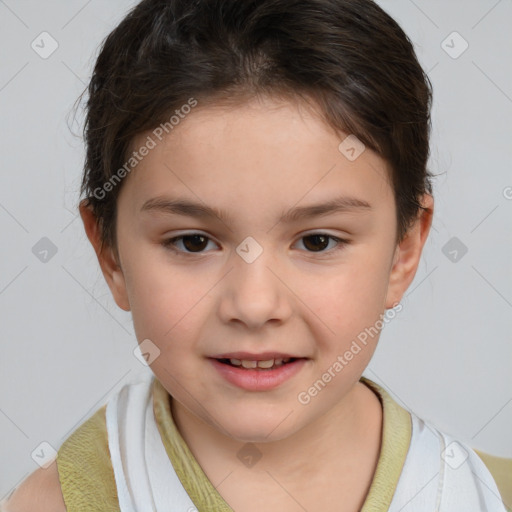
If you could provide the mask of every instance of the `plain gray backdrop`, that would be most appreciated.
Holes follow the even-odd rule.
[[[81,138],[83,115],[72,118],[72,106],[88,82],[100,43],[136,2],[125,0],[0,0],[0,96],[1,122],[0,225],[3,245],[0,266],[1,355],[0,360],[0,499],[38,467],[34,454],[51,447],[58,449],[67,436],[137,374],[149,372],[132,353],[137,345],[129,313],[119,310],[110,295],[78,215],[78,195],[84,152]],[[435,180],[435,212],[433,226],[416,277],[402,301],[403,310],[383,329],[378,349],[364,375],[384,386],[401,405],[473,447],[496,455],[512,457],[512,246],[512,69],[511,0],[379,0],[379,4],[396,19],[415,44],[418,56],[433,83],[434,93],[431,169],[440,176]]]

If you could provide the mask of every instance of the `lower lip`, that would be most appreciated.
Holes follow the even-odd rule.
[[[222,363],[215,359],[210,359],[213,365],[226,380],[234,385],[249,391],[265,391],[275,388],[294,376],[299,372],[306,362],[306,359],[298,359],[271,370],[245,369]]]

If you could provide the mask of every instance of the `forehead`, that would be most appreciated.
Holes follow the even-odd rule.
[[[151,139],[152,147],[127,177],[120,195],[130,199],[127,203],[140,210],[148,200],[167,195],[174,197],[179,196],[224,209],[236,204],[238,213],[244,205],[255,211],[274,207],[281,213],[284,205],[309,204],[343,195],[382,207],[389,204],[393,197],[387,163],[375,153],[347,133],[335,133],[314,110],[298,102],[262,98],[234,106],[217,105],[198,107],[180,119],[179,123],[157,137],[154,130],[143,133],[134,139],[131,149],[136,151]]]

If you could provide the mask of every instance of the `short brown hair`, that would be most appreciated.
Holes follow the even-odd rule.
[[[261,94],[313,99],[328,126],[355,136],[389,162],[392,171],[390,177],[397,208],[397,242],[401,241],[421,208],[420,195],[432,194],[431,175],[427,167],[431,121],[432,86],[417,59],[411,41],[396,22],[372,0],[143,0],[132,9],[121,22],[103,41],[88,88],[85,125],[86,156],[81,189],[101,228],[102,242],[116,249],[116,206],[121,183],[98,198],[98,192],[128,160],[131,144],[135,136],[166,122],[174,112],[193,98],[201,104],[239,101]]]

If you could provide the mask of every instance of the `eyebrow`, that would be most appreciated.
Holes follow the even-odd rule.
[[[227,211],[218,209],[204,204],[181,198],[177,199],[160,196],[147,200],[141,208],[141,212],[149,212],[154,211],[169,214],[179,215],[200,218],[216,218],[228,222],[233,222],[233,217]],[[282,222],[289,223],[310,218],[336,213],[346,213],[370,211],[372,207],[367,201],[353,197],[344,196],[335,198],[327,202],[323,203],[299,207],[295,207],[282,214],[278,222]]]

